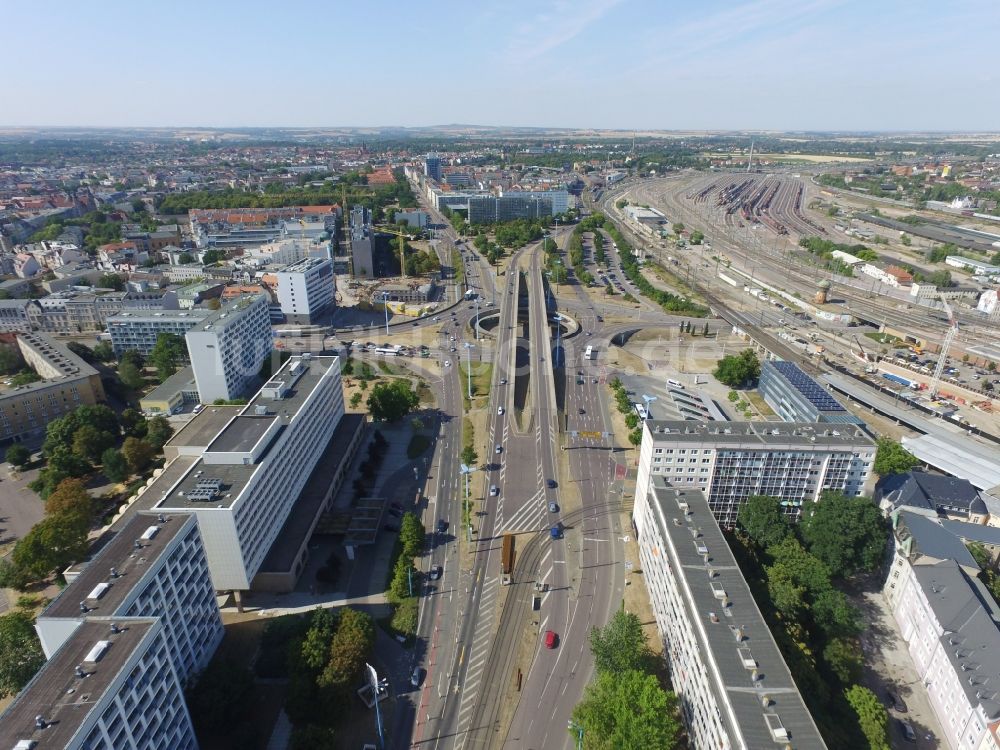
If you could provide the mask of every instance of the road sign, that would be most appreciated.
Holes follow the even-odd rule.
[[[598,431],[578,431],[577,434],[578,436],[584,438],[599,439],[605,434]]]

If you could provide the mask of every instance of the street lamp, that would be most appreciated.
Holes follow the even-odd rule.
[[[471,401],[472,397],[471,378],[471,351],[475,345],[467,342],[463,344],[467,351],[468,355],[467,362],[468,360],[467,368],[468,390],[468,397]]]
[[[384,749],[384,738],[379,703],[379,682],[377,672],[371,665],[366,662],[366,670],[368,674],[373,695],[373,699],[375,704],[378,736],[379,736],[380,747]]]
[[[577,750],[582,750],[583,746],[584,727],[570,719],[568,722],[568,730],[576,734],[576,746]]]

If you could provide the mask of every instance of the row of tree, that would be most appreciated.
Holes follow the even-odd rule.
[[[659,682],[659,659],[650,651],[641,622],[635,614],[619,609],[603,629],[592,629],[590,636],[590,649],[594,658],[596,678],[586,689],[583,699],[574,709],[569,731],[576,738],[582,732],[584,748],[655,748],[669,750],[680,747],[681,722],[679,718],[677,697]]]
[[[623,415],[626,425],[629,430],[628,439],[631,445],[636,446],[640,445],[642,438],[642,425],[624,385],[616,376],[609,384],[615,399],[616,405],[619,411]]]
[[[393,566],[388,591],[388,599],[393,608],[391,623],[393,629],[399,635],[411,637],[416,634],[419,599],[416,593],[419,589],[418,575],[414,562],[423,549],[426,535],[426,531],[416,514],[408,512],[403,515],[400,527],[398,556]]]
[[[871,732],[871,716],[858,710],[867,706],[864,689],[857,685],[863,665],[858,637],[863,627],[861,613],[850,603],[841,587],[860,576],[877,570],[885,554],[889,531],[886,521],[871,499],[828,492],[816,503],[806,503],[798,525],[791,524],[789,512],[795,509],[770,496],[750,496],[738,514],[738,532],[732,545],[762,611],[808,705],[830,746],[858,747],[861,732],[873,747],[880,747]]]

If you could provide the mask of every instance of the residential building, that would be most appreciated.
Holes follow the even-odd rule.
[[[208,407],[171,440],[169,455],[175,456],[145,493],[154,497],[153,512],[189,512],[198,516],[215,590],[247,591],[272,552],[285,560],[285,571],[293,582],[305,565],[308,537],[319,514],[329,506],[329,496],[323,491],[309,498],[319,498],[309,513],[292,512],[316,470],[331,494],[345,474],[345,461],[356,449],[362,422],[348,420],[349,431],[339,430],[345,414],[339,358],[303,355],[290,358],[242,409]],[[288,536],[285,522],[297,525],[298,532]]]
[[[717,520],[727,527],[735,524],[740,505],[751,495],[767,495],[779,498],[787,514],[797,519],[805,502],[817,502],[824,491],[837,491],[851,496],[862,495],[870,489],[875,447],[873,440],[857,425],[830,425],[796,422],[708,422],[647,420],[643,423],[636,491],[638,497],[647,491],[654,476],[660,474],[671,487],[702,489]]]
[[[975,524],[986,524],[990,518],[988,507],[979,490],[968,480],[956,477],[934,474],[916,470],[905,473],[891,475],[879,481],[874,498],[887,514],[895,510],[904,508],[915,513]]]
[[[184,686],[209,662],[224,633],[195,516],[188,514],[137,514],[102,546],[90,561],[67,572],[69,584],[36,620],[36,629],[48,661],[0,718],[0,736],[28,743],[22,747],[87,748],[150,747],[197,748],[183,693]]]
[[[0,301],[0,332],[28,332],[31,328],[31,323],[27,314],[27,307],[31,301],[24,299],[4,299]]]
[[[258,268],[270,265],[284,265],[291,264],[306,258],[332,258],[329,242],[315,242],[308,240],[292,239],[288,238],[246,249],[239,261],[240,265],[245,267]]]
[[[333,312],[335,297],[335,280],[333,272],[333,263],[331,259],[305,258],[274,272],[277,282],[276,297],[287,322],[308,324],[315,323]]]
[[[504,190],[500,192],[501,197],[510,198],[517,198],[533,200],[544,200],[549,202],[551,207],[550,210],[552,216],[563,214],[569,209],[569,194],[567,190],[564,189],[560,190]]]
[[[1000,704],[996,687],[1000,666],[1000,611],[992,595],[978,578],[979,567],[960,540],[932,520],[921,515],[901,511],[893,515],[895,552],[883,592],[891,609],[916,671],[943,732],[943,745],[951,750],[978,750],[997,747],[995,734],[989,729],[1000,721]]]
[[[641,495],[637,491],[634,515],[637,521],[640,562],[664,653],[691,747],[700,748],[736,748],[757,749],[793,747],[799,750],[822,749],[826,746],[802,698],[701,489],[670,488],[659,475]]]
[[[20,278],[24,279],[31,278],[38,274],[41,268],[35,257],[27,253],[17,253],[14,259],[14,272]]]
[[[492,223],[522,219],[534,219],[546,217],[553,215],[553,202],[551,198],[545,197],[520,197],[507,195],[500,197],[489,195],[468,196],[466,200],[469,224]]]
[[[442,178],[441,160],[437,153],[429,153],[425,156],[424,163],[424,176],[436,182],[440,182]]]
[[[113,348],[117,357],[130,350],[135,350],[145,357],[150,354],[160,333],[169,333],[183,337],[190,329],[212,315],[212,311],[204,309],[192,310],[148,310],[124,311],[107,318],[107,331],[110,335]]]
[[[164,629],[165,618],[130,618],[125,626],[100,618],[87,618],[45,664],[0,717],[0,736],[15,750],[109,750],[113,748],[170,748],[178,750],[197,750],[198,744],[184,698],[183,685],[170,661]]]
[[[795,363],[779,360],[765,360],[762,366],[758,389],[768,405],[786,422],[818,422],[863,424],[862,420],[850,413],[831,395],[829,391],[808,375]]]
[[[39,437],[44,434],[49,422],[63,416],[79,407],[104,402],[105,396],[99,372],[59,342],[39,334],[18,333],[17,345],[26,364],[40,376],[42,380],[16,387],[0,389],[0,440],[18,440]]]
[[[231,399],[241,397],[258,376],[261,366],[273,349],[272,333],[270,328],[269,299],[266,295],[255,295],[236,299],[197,321],[185,334],[189,358],[193,367],[200,397],[204,404],[217,399]]]

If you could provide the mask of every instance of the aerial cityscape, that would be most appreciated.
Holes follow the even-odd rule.
[[[181,7],[9,8],[12,55],[39,61],[14,77],[0,127],[0,746],[17,750],[220,749],[641,750],[1000,750],[1000,103],[986,57],[1000,10],[975,0],[931,12],[917,4],[837,2],[652,3],[641,0],[556,1],[498,6],[337,8],[306,2],[292,12],[228,3]],[[81,43],[122,54],[96,83],[68,82],[67,56],[37,54]]]

